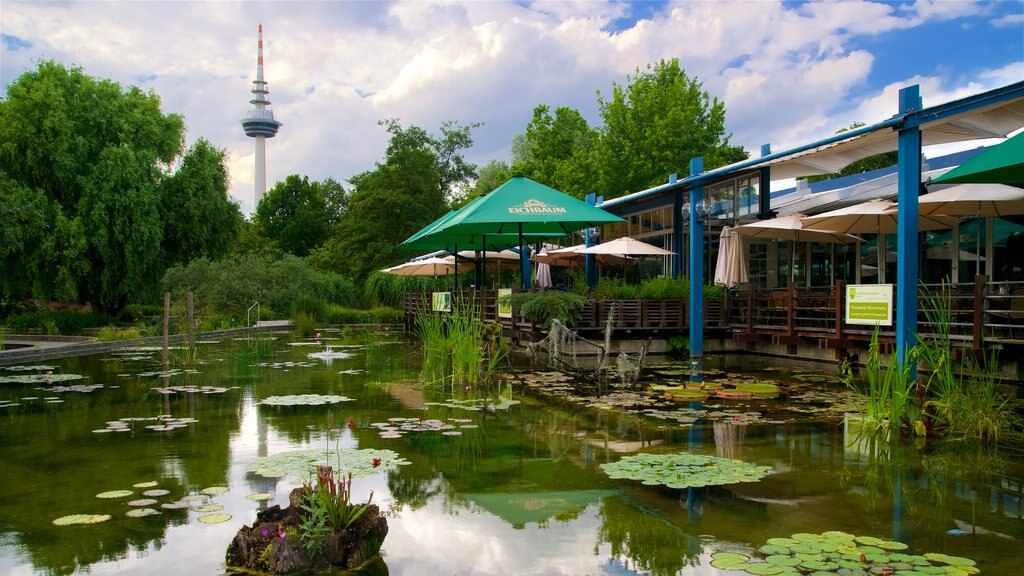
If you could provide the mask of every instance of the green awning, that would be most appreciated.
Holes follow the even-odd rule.
[[[988,148],[976,156],[966,161],[954,169],[931,181],[932,184],[955,183],[998,183],[1024,186],[1024,131],[1003,142]]]

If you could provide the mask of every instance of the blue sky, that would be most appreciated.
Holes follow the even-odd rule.
[[[898,89],[918,83],[927,106],[1024,80],[1024,1],[989,2],[924,0],[917,2],[777,2],[770,0],[703,2],[424,2],[4,2],[0,7],[0,95],[6,94],[6,86],[44,57],[82,66],[88,74],[156,91],[166,112],[182,113],[188,126],[187,143],[203,136],[228,152],[234,194],[246,212],[252,210],[253,142],[240,131],[255,73],[256,28],[261,18],[265,28],[266,74],[275,115],[285,126],[267,145],[269,185],[295,172],[315,179],[347,177],[371,168],[383,155],[388,139],[376,121],[391,117],[435,132],[443,121],[482,122],[467,158],[476,163],[508,158],[512,136],[523,131],[537,104],[576,107],[594,125],[599,125],[595,92],[606,94],[636,68],[673,57],[712,94],[725,101],[732,140],[756,153],[763,142],[777,150],[825,137],[856,121],[872,123],[894,114]]]

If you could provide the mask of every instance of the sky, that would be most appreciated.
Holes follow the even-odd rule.
[[[267,140],[267,188],[291,174],[342,181],[373,168],[384,156],[388,136],[378,122],[390,117],[437,134],[442,122],[481,123],[466,158],[480,166],[493,159],[509,161],[512,136],[524,132],[535,105],[566,106],[579,110],[592,126],[600,126],[597,93],[606,97],[639,69],[672,57],[713,96],[725,101],[730,139],[758,156],[761,144],[770,143],[775,151],[821,139],[854,122],[875,123],[896,113],[898,89],[918,83],[926,107],[1024,80],[1024,1],[923,0],[912,2],[649,1],[392,2],[4,1],[0,6],[0,97],[6,97],[7,86],[44,58],[81,67],[86,74],[153,91],[161,98],[163,112],[183,115],[187,126],[186,146],[202,136],[226,151],[231,177],[230,192],[248,215],[253,209],[254,140],[245,136],[239,123],[248,110],[256,68],[257,26],[264,26],[265,77],[275,117],[284,124],[275,138]]]

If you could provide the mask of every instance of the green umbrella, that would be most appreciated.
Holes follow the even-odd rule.
[[[544,185],[524,177],[514,177],[487,195],[476,199],[441,222],[436,222],[405,242],[407,244],[426,237],[442,238],[452,236],[503,236],[523,234],[527,236],[548,237],[562,236],[586,227],[625,221],[605,211]]]
[[[625,221],[603,210],[525,177],[515,177],[485,196],[476,199],[460,209],[444,216],[405,241],[403,247],[416,248],[444,246],[465,248],[490,247],[497,248],[497,244],[509,242],[522,246],[551,237],[563,236],[582,228]],[[524,253],[523,268],[524,288],[529,286],[528,262]]]
[[[994,183],[1024,185],[1024,131],[1015,136],[985,150],[976,156],[966,161],[954,169],[931,181],[932,184],[947,183]]]

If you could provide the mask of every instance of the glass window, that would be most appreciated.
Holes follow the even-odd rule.
[[[705,201],[710,208],[710,217],[718,219],[733,219],[735,216],[734,201],[734,181],[716,184],[708,188]]]
[[[739,209],[738,213],[740,217],[757,215],[759,212],[760,197],[759,192],[759,177],[743,178],[738,181],[738,199]]]

